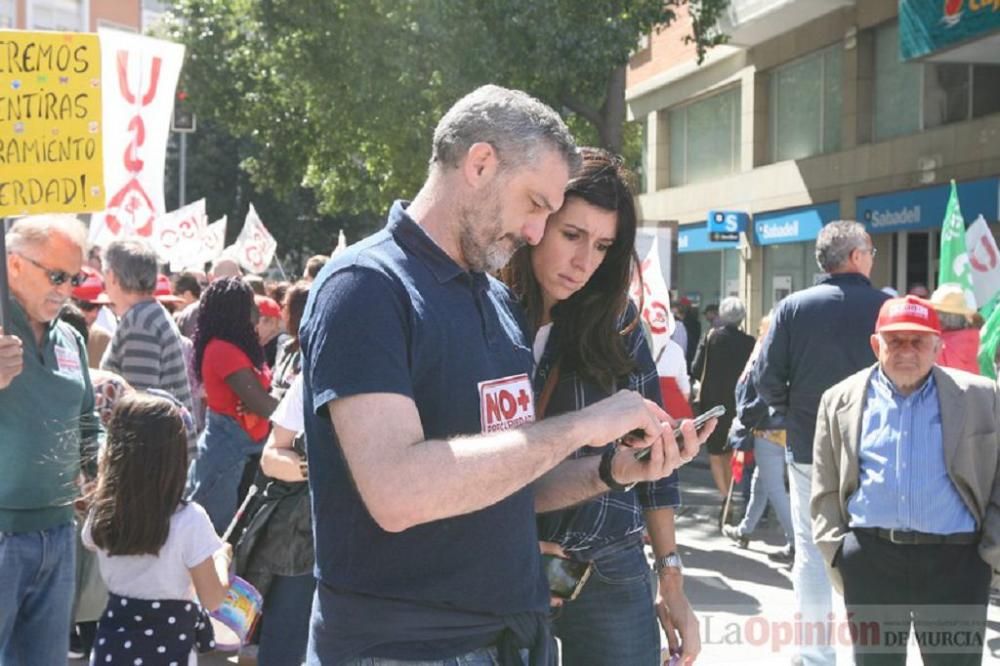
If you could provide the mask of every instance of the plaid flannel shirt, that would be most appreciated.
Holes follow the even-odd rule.
[[[539,539],[560,543],[565,550],[578,556],[604,547],[641,532],[644,527],[643,510],[671,508],[681,505],[677,471],[657,482],[638,484],[634,489],[624,492],[608,492],[574,507],[538,515]],[[627,388],[638,392],[658,405],[662,405],[658,376],[652,355],[640,325],[625,336],[626,347],[637,366],[616,389]],[[581,378],[577,373],[560,367],[560,376],[546,409],[546,416],[575,411],[608,397],[611,393]],[[534,377],[535,395],[540,395],[559,352],[561,334],[558,325],[554,325]],[[609,443],[599,447],[584,447],[575,451],[571,458],[600,455],[614,443]],[[631,305],[622,322],[632,321],[637,310]]]

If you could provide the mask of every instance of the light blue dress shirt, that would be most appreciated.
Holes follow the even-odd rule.
[[[976,522],[948,476],[944,453],[939,399],[933,375],[916,391],[908,396],[901,395],[887,376],[879,369],[874,372],[867,388],[859,452],[859,488],[848,500],[849,523],[851,527],[876,527],[943,534],[977,531]]]

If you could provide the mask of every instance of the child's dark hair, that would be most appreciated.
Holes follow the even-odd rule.
[[[169,535],[171,517],[181,504],[187,475],[187,441],[184,424],[178,407],[168,399],[141,393],[124,396],[116,406],[110,419],[106,444],[99,460],[97,486],[92,504],[91,531],[93,542],[111,555],[157,555]]]

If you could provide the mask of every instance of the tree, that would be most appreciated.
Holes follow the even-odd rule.
[[[171,36],[189,47],[184,76],[198,112],[249,143],[241,164],[257,186],[271,189],[282,199],[304,186],[314,192],[320,213],[383,213],[394,196],[411,197],[424,179],[433,127],[444,111],[463,94],[486,81],[523,89],[561,110],[575,130],[586,130],[586,139],[620,153],[624,145],[626,65],[641,36],[672,23],[682,0],[370,0],[177,0]],[[695,5],[694,33],[686,38],[697,43],[699,58],[722,38],[709,29],[729,0],[703,0]]]

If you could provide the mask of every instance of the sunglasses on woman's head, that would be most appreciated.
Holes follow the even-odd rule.
[[[51,285],[58,287],[69,281],[72,287],[78,287],[86,280],[86,276],[83,272],[72,275],[66,271],[50,269],[37,261],[18,252],[17,255],[26,260],[41,270],[45,272]]]

